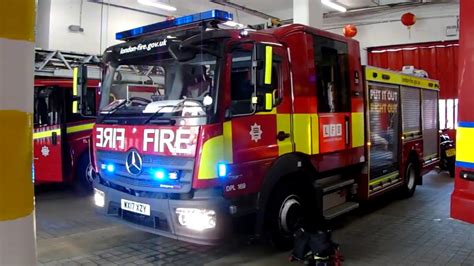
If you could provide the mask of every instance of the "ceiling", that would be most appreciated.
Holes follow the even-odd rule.
[[[228,7],[218,4],[213,3],[208,0],[155,0],[162,2],[167,3],[177,8],[176,12],[165,11],[154,7],[147,6],[140,4],[135,0],[88,0],[91,1],[102,1],[104,2],[136,9],[168,16],[180,16],[212,9],[221,9],[230,11],[238,16],[241,16],[246,18],[250,15],[242,11],[238,11],[234,8]],[[282,19],[292,19],[293,0],[228,0],[229,2],[273,16]],[[399,3],[442,2],[457,2],[460,0],[332,0],[335,2],[345,6],[348,10],[371,7],[376,7],[379,5],[395,4]],[[323,7],[323,13],[333,12],[335,11],[324,6]]]
[[[200,11],[208,10],[214,8],[223,8],[223,6],[212,3],[208,0],[195,0],[191,1],[187,0],[158,0],[171,5],[177,7],[177,12],[169,12],[156,8],[139,4],[134,0],[110,0],[105,2],[111,2],[109,3],[120,5],[152,12],[168,15],[182,15]],[[282,11],[289,11],[291,12],[293,4],[293,0],[270,0],[266,1],[262,0],[258,1],[254,0],[230,0],[230,2],[272,15],[272,13],[279,13]],[[350,9],[377,5],[371,0],[333,0],[336,2]],[[325,12],[333,11],[324,7],[323,7]]]

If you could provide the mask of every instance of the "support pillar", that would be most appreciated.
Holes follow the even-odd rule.
[[[293,23],[297,23],[302,24],[320,29],[322,29],[323,23],[323,14],[322,5],[320,0],[293,0]]]
[[[32,175],[32,122],[33,100],[34,33],[35,13],[35,0],[2,0],[0,4],[0,145],[1,149],[0,156],[0,265],[36,265],[35,247],[34,210]]]
[[[474,112],[471,110],[474,105],[474,80],[472,77],[474,73],[474,29],[472,25],[474,22],[474,1],[470,0],[461,0],[460,5],[460,26],[459,69],[459,78],[458,83],[459,87],[458,98],[459,96],[458,125],[456,143],[456,160],[455,183],[454,191],[451,196],[451,217],[471,223],[474,223]]]

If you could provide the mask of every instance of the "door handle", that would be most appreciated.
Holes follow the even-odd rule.
[[[57,133],[55,132],[53,132],[51,138],[52,136],[52,145],[57,145]]]
[[[349,122],[349,117],[347,116],[345,116],[345,142],[346,146],[350,144],[349,135],[350,135]]]
[[[279,131],[277,135],[277,139],[280,141],[286,140],[285,139],[290,137],[290,134],[283,131]]]

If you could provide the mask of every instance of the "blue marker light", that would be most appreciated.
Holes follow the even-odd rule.
[[[215,20],[223,22],[233,20],[233,16],[232,13],[220,10],[211,10],[203,12],[185,16],[170,20],[160,22],[116,33],[116,40],[125,40],[135,38],[147,34],[174,27]]]
[[[163,170],[157,170],[154,175],[156,179],[162,180],[163,178],[164,180],[165,175],[165,171]]]
[[[221,177],[225,177],[227,174],[227,165],[223,163],[219,163],[218,166],[218,176]]]
[[[114,172],[115,168],[116,167],[112,164],[108,164],[107,167],[107,171],[111,173],[112,172]]]

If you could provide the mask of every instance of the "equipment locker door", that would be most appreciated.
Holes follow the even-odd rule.
[[[319,153],[335,152],[351,148],[350,138],[351,134],[351,127],[350,123],[351,111],[351,93],[349,71],[349,49],[347,43],[321,36],[314,36],[313,42],[316,73],[319,125]]]
[[[396,177],[399,166],[399,146],[400,136],[399,132],[400,128],[399,121],[400,121],[399,112],[399,86],[395,85],[381,83],[369,82],[367,86],[368,106],[370,147],[369,152],[369,157],[370,181],[385,176],[392,174]]]
[[[64,111],[63,113],[64,102],[63,91],[58,87],[35,87],[34,108],[34,132],[33,136],[34,148],[34,177],[36,183],[51,182],[61,182],[63,179],[63,138],[65,133],[64,126]]]

